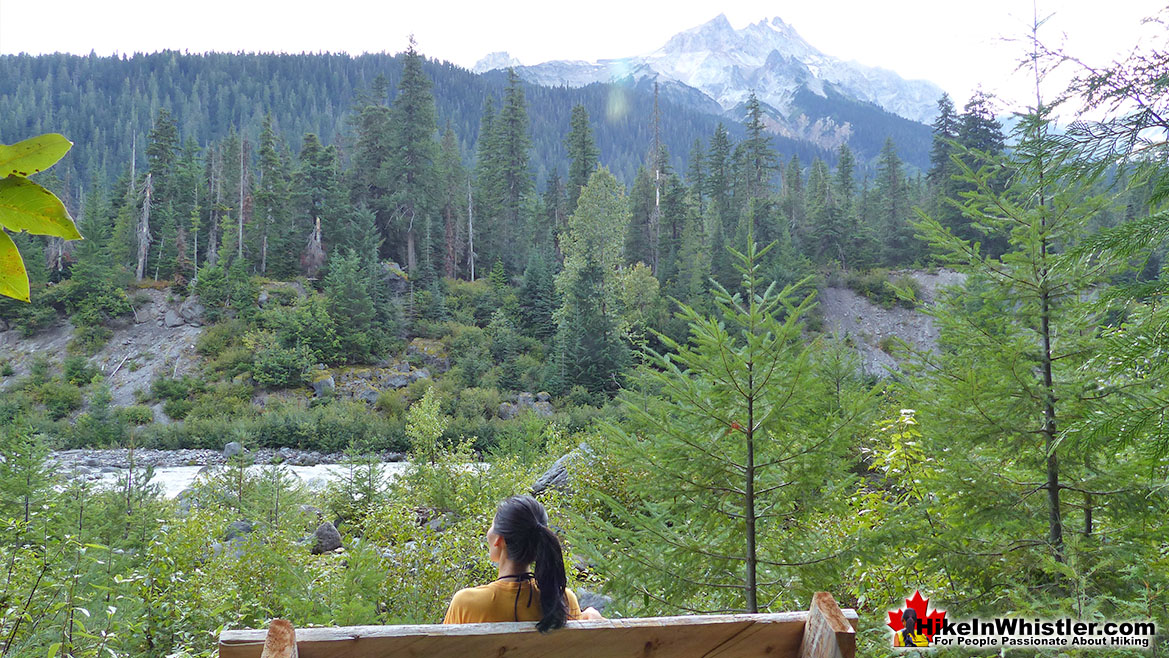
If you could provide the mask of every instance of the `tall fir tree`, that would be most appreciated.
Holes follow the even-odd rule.
[[[434,220],[434,191],[436,148],[435,140],[436,128],[434,99],[431,90],[432,83],[422,69],[422,59],[411,37],[404,59],[402,76],[393,106],[389,156],[386,163],[389,192],[386,202],[394,230],[387,235],[387,239],[399,239],[405,245],[402,254],[412,280],[426,281],[435,274],[432,245],[423,238],[432,237],[431,227]]]
[[[582,189],[587,183],[598,163],[599,151],[596,145],[587,110],[583,105],[577,104],[572,109],[569,134],[565,137],[565,145],[569,162],[568,176],[566,185],[567,197],[566,215],[570,215],[574,212]]]

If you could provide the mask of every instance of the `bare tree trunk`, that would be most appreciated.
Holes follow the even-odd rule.
[[[417,265],[415,247],[415,230],[414,226],[415,220],[415,212],[412,208],[410,211],[410,219],[407,232],[407,270],[412,278],[418,275],[416,271]]]
[[[212,190],[209,198],[214,198],[209,216],[210,223],[209,230],[207,264],[214,267],[218,262],[219,254],[219,225],[220,219],[219,214],[222,202],[222,159],[220,151],[216,149],[212,155],[211,178],[210,185]]]
[[[245,159],[246,141],[241,140],[240,149],[240,168],[239,191],[238,222],[237,251],[237,259],[242,259],[243,245],[244,203],[245,194],[246,174]]]
[[[470,280],[475,281],[475,256],[473,240],[473,203],[471,183],[470,177],[468,177],[467,186],[468,212],[468,259]]]
[[[138,243],[136,277],[136,281],[141,282],[144,277],[150,239],[150,228],[149,224],[152,193],[152,176],[148,173],[146,180],[142,215],[139,223],[138,234]]]

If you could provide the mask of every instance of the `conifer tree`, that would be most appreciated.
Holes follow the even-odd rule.
[[[600,167],[592,176],[581,194],[576,210],[568,219],[568,226],[560,241],[564,257],[564,268],[556,278],[556,288],[564,300],[556,315],[558,328],[557,341],[561,373],[565,387],[581,385],[593,393],[615,391],[620,385],[623,368],[628,364],[628,347],[619,332],[620,321],[618,268],[624,264],[623,241],[630,220],[628,204],[621,185],[606,168]]]
[[[464,254],[466,247],[465,221],[467,204],[467,174],[462,165],[457,140],[449,120],[442,139],[437,166],[438,184],[438,205],[442,229],[442,239],[434,247],[441,247],[438,260],[442,263],[442,275],[449,278],[455,278],[459,273],[461,264],[465,261]]]
[[[568,198],[565,215],[570,215],[574,212],[582,189],[597,166],[599,153],[595,143],[587,111],[583,105],[578,104],[573,107],[570,121],[571,129],[565,140],[565,145],[570,163],[566,188]]]
[[[831,405],[826,382],[813,375],[817,349],[803,341],[801,321],[812,305],[812,298],[797,298],[794,285],[781,290],[765,282],[761,264],[767,252],[750,243],[746,253],[735,252],[743,289],[734,295],[719,287],[714,292],[715,316],[704,316],[685,304],[680,308],[691,332],[685,345],[663,336],[668,354],[648,353],[649,362],[620,398],[630,422],[612,427],[598,446],[600,494],[584,503],[594,511],[578,531],[587,538],[582,547],[594,565],[610,577],[609,585],[637,612],[759,612],[788,605],[816,587],[816,576],[801,579],[801,569],[830,560],[841,547],[839,541],[815,530],[817,515],[830,515],[854,477],[834,467],[846,449],[848,438],[862,423],[868,401],[855,390],[842,408]]]
[[[526,260],[527,241],[524,234],[527,222],[524,209],[526,200],[533,188],[530,166],[531,142],[526,102],[520,78],[513,69],[509,69],[508,82],[500,112],[496,118],[494,127],[499,151],[498,187],[500,194],[500,236],[504,239],[497,257],[502,257],[509,272],[519,272]]]
[[[435,273],[430,243],[420,244],[419,235],[427,235],[434,218],[434,184],[436,153],[434,137],[436,131],[434,99],[431,93],[431,82],[422,69],[422,59],[411,36],[393,109],[389,156],[386,161],[389,194],[386,200],[390,218],[396,229],[386,237],[404,236],[406,267],[412,279],[425,281]],[[419,261],[420,254],[425,260]]]
[[[558,305],[553,273],[541,255],[537,252],[530,257],[518,295],[520,318],[520,329],[523,334],[541,341],[546,341],[554,335],[556,328],[553,315]]]
[[[917,224],[934,246],[970,275],[964,289],[947,296],[937,313],[943,345],[962,346],[927,359],[916,392],[930,401],[931,413],[922,417],[924,435],[944,426],[948,437],[963,437],[962,446],[947,445],[948,463],[930,471],[930,477],[948,481],[960,476],[964,482],[937,504],[977,506],[979,518],[943,531],[939,547],[954,554],[975,540],[985,551],[1006,550],[1012,555],[997,567],[1008,580],[1031,571],[1047,559],[1067,562],[1066,491],[1084,492],[1085,536],[1092,536],[1092,522],[1106,524],[1107,506],[1090,492],[1112,488],[1116,451],[1101,461],[1075,445],[1061,442],[1061,433],[1085,416],[1085,398],[1098,396],[1095,374],[1082,366],[1097,349],[1099,318],[1086,300],[1108,263],[1082,263],[1066,255],[1067,247],[1077,242],[1106,201],[1089,195],[1093,181],[1078,179],[1066,164],[1053,132],[1049,107],[1041,105],[1021,119],[1017,144],[1005,161],[982,152],[960,151],[958,161],[964,184],[972,190],[963,208],[969,220],[1009,237],[1009,249],[1000,257],[983,252],[978,243],[959,237],[933,217]],[[997,172],[1004,166],[1014,173],[1009,189],[998,190]],[[1050,577],[1064,581],[1067,571],[1052,568]],[[949,485],[937,481],[930,485],[940,491]],[[990,166],[968,166],[971,159]]]
[[[907,185],[904,175],[901,162],[892,139],[888,137],[879,157],[876,192],[880,204],[875,224],[881,234],[882,248],[882,259],[885,265],[908,265],[919,255],[919,248],[909,217],[910,209]]]

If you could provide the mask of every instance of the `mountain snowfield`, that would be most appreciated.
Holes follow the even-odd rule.
[[[890,113],[921,123],[931,123],[943,90],[929,81],[905,80],[892,71],[844,61],[819,52],[779,17],[759,21],[737,31],[722,14],[709,22],[673,36],[662,47],[647,55],[589,62],[577,61],[552,61],[526,67],[506,53],[491,53],[473,68],[478,73],[512,66],[524,80],[538,85],[579,87],[593,83],[652,80],[669,87],[672,82],[701,92],[729,116],[737,115],[752,89],[760,101],[774,111],[778,132],[789,132],[800,120],[801,109],[795,103],[802,89],[827,99],[830,90],[849,99],[873,104]],[[848,126],[836,126],[837,131],[849,132]]]

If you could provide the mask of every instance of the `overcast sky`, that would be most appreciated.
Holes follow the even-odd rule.
[[[408,35],[414,33],[423,54],[469,67],[490,51],[507,51],[526,65],[554,59],[592,60],[650,53],[675,34],[725,13],[735,29],[777,15],[789,23],[812,45],[826,54],[894,70],[903,77],[930,80],[951,93],[960,107],[977,85],[1004,98],[1003,111],[1030,98],[1026,77],[1011,73],[1025,45],[1002,40],[1025,38],[1031,22],[1032,3],[1025,0],[819,0],[638,1],[620,0],[477,2],[426,0],[367,2],[356,0],[198,0],[0,0],[0,53],[96,52],[101,55],[162,50],[276,52],[397,52],[404,49]],[[1130,50],[1140,35],[1152,32],[1140,20],[1164,9],[1166,0],[1039,0],[1040,16],[1053,15],[1041,34],[1046,42],[1061,44],[1085,60],[1104,65]]]

